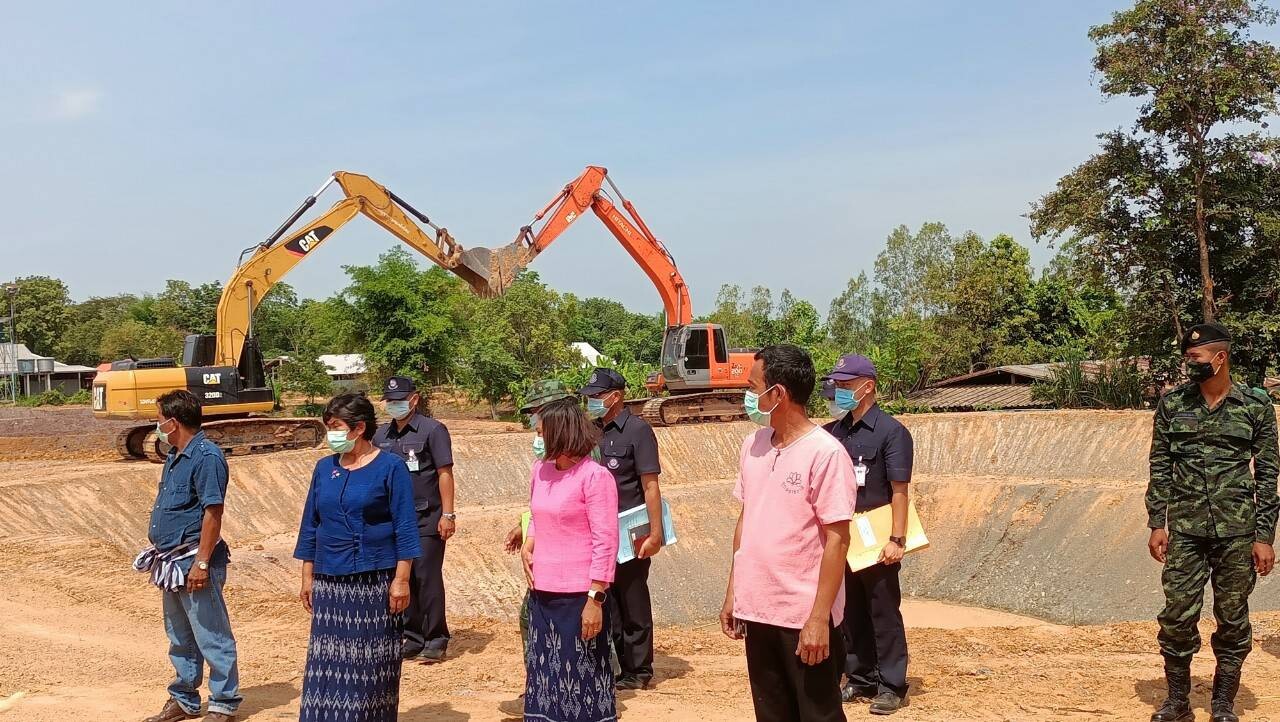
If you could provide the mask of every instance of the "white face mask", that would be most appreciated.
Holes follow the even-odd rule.
[[[389,401],[385,402],[385,411],[394,419],[399,420],[408,416],[410,412],[410,402],[407,400]]]

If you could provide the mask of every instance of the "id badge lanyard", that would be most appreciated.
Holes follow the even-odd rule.
[[[854,467],[857,487],[861,488],[866,486],[866,480],[868,471],[868,467],[864,462],[862,456],[859,456],[857,462]]]

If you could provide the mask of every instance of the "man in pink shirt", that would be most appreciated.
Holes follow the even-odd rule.
[[[746,639],[746,656],[756,718],[760,722],[845,722],[839,686],[844,657],[843,639],[837,630],[843,618],[844,570],[856,493],[856,480],[851,460],[837,441],[809,420],[805,407],[815,387],[816,376],[811,358],[797,346],[781,345],[766,347],[756,355],[745,404],[748,417],[764,427],[744,440],[734,495],[743,504],[734,539],[734,556],[721,618],[722,630],[732,639]]]

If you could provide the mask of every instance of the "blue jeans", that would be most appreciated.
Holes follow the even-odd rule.
[[[165,626],[170,642],[169,656],[176,672],[176,678],[168,689],[172,698],[189,714],[198,714],[201,709],[200,689],[204,663],[208,661],[210,699],[208,711],[233,715],[240,704],[237,651],[222,590],[226,580],[227,568],[223,566],[209,568],[210,584],[200,591],[163,592],[163,606]]]

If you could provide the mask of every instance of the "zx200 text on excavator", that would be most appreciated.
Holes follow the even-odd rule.
[[[728,348],[724,328],[714,323],[694,323],[689,291],[670,252],[648,227],[631,202],[624,197],[603,167],[589,165],[580,176],[571,182],[522,229],[511,244],[491,251],[485,250],[484,267],[489,268],[492,287],[504,290],[524,268],[589,209],[599,218],[651,280],[662,299],[667,324],[661,351],[661,371],[650,376],[645,386],[655,397],[631,401],[627,404],[653,425],[662,426],[683,423],[744,419],[743,400],[748,374],[754,361],[754,350]],[[606,182],[621,203],[621,209],[603,188]],[[549,215],[547,221],[535,232],[532,226]]]
[[[188,389],[202,401],[205,434],[228,453],[237,454],[317,446],[325,439],[325,427],[318,419],[251,417],[273,411],[275,399],[265,377],[261,352],[254,336],[253,312],[268,290],[331,235],[358,214],[363,214],[416,250],[464,279],[476,294],[489,297],[503,290],[491,283],[490,254],[486,249],[463,250],[446,230],[368,176],[338,170],[263,242],[244,251],[233,277],[226,283],[217,308],[216,334],[187,336],[180,365],[170,358],[116,361],[95,377],[92,390],[93,413],[97,418],[155,420],[157,397],[174,389]],[[123,456],[163,461],[168,447],[159,439],[153,422],[128,427],[117,436],[117,448]],[[336,182],[346,195],[315,220],[281,241],[285,234],[315,203],[318,196]],[[434,237],[423,231],[406,213],[433,229]]]

